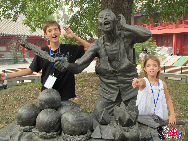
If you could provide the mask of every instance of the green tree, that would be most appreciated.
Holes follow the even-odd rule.
[[[91,35],[97,36],[99,32],[98,31],[96,27],[97,23],[98,24],[97,20],[99,11],[107,8],[112,10],[117,17],[119,15],[117,14],[122,14],[125,18],[127,22],[127,24],[131,24],[131,14],[136,11],[141,10],[141,11],[145,11],[146,14],[140,19],[140,22],[149,24],[154,18],[154,22],[167,21],[176,21],[182,18],[181,15],[181,11],[185,16],[188,12],[188,0],[181,1],[171,0],[147,0],[149,1],[141,0],[120,0],[116,1],[112,0],[78,0],[80,1],[74,0],[65,0],[68,5],[69,3],[69,9],[73,11],[74,11],[74,8],[78,8],[78,11],[74,14],[72,16],[68,23],[73,30],[78,36],[85,37],[94,37]],[[160,12],[157,17],[154,13],[157,13],[155,12]],[[101,33],[99,36],[100,37]]]
[[[138,0],[81,0],[48,0],[1,0],[0,3],[0,15],[2,18],[9,19],[16,21],[20,14],[24,14],[25,18],[23,23],[28,26],[31,27],[32,31],[35,31],[35,28],[41,28],[45,21],[51,19],[55,18],[56,20],[67,22],[66,24],[73,30],[75,34],[85,39],[88,38],[93,38],[94,36],[98,36],[97,19],[98,14],[101,9],[106,9],[106,8],[110,9],[114,12],[116,16],[119,14],[123,14],[128,24],[132,23],[131,22],[131,13],[138,10],[144,11],[145,15],[140,19],[140,22],[149,24],[154,18],[154,22],[165,21],[172,21],[174,22],[182,18],[181,13],[187,16],[188,12],[188,0]],[[68,12],[70,12],[70,15],[64,13],[62,17],[58,16],[59,11],[57,10],[62,10],[62,12],[66,12],[65,11],[64,5],[68,5]],[[66,40],[67,43],[73,43],[73,40]],[[158,16],[155,15],[156,12],[160,12]],[[54,13],[57,13],[54,18]]]
[[[61,24],[66,24],[67,22],[70,18],[74,11],[72,11],[68,9],[66,4],[64,0],[60,0],[62,1],[60,2],[58,7],[54,14],[53,15],[56,21]]]
[[[51,19],[50,17],[53,13],[54,14],[58,7],[60,2],[60,0],[55,0],[57,1],[51,0],[1,0],[0,3],[0,14],[1,18],[7,19],[11,19],[14,21],[16,21],[21,14],[25,17],[22,23],[28,26],[33,30],[31,31],[35,31],[36,28],[42,28],[42,26],[46,20]]]
[[[67,22],[66,24],[73,30],[76,35],[84,39],[85,40],[89,38],[89,39],[93,39],[94,36],[98,36],[98,27],[97,29],[98,14],[100,10],[101,5],[101,1],[99,0],[78,0],[80,1],[74,0],[65,0],[65,4],[69,7],[68,10],[75,13],[71,16],[71,17]],[[75,40],[65,37],[65,41],[63,42],[74,44],[74,43],[77,44],[77,43]]]
[[[152,43],[152,36],[150,39],[143,43],[138,43],[134,44],[134,46],[136,54],[136,62],[139,63],[139,55],[142,51],[142,49],[147,49],[148,50],[148,54],[151,55],[155,55],[156,51],[155,53],[155,49],[157,48],[156,42],[154,40]]]
[[[135,4],[138,4],[134,6],[134,11],[139,11],[137,10],[144,11],[145,13],[145,15],[139,19],[140,21],[140,22],[149,24],[152,20],[156,23],[163,21],[168,22],[166,21],[175,22],[178,20],[182,19],[182,12],[185,16],[186,15],[188,14],[188,0],[146,0],[148,1],[142,0],[135,0]],[[159,14],[157,15],[154,13],[159,12]],[[137,6],[139,5],[139,7]]]

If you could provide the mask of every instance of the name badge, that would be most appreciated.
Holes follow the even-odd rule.
[[[47,89],[52,89],[53,86],[57,78],[55,76],[49,75],[49,76],[46,81],[44,85],[44,87],[49,88]]]

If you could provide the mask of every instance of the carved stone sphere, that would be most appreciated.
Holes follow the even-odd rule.
[[[68,111],[69,110],[78,106],[73,105],[66,105],[68,106],[59,107],[58,111],[60,114],[61,115],[62,115]]]
[[[21,107],[17,113],[16,117],[17,123],[21,126],[35,126],[36,124],[36,119],[38,115],[40,112],[40,108],[36,106],[38,105],[33,104],[28,104],[24,105],[23,107]]]
[[[68,135],[72,135],[70,136],[77,135],[83,135],[87,133],[91,125],[92,121],[90,115],[84,110],[80,108],[76,107],[74,108],[73,108],[69,110],[61,116],[61,124],[62,132]]]
[[[38,104],[41,110],[46,109],[58,109],[60,107],[61,103],[61,97],[58,91],[54,89],[46,89],[44,90],[39,94],[38,99]]]
[[[72,106],[73,105],[78,107],[80,106],[76,103],[72,101],[66,101],[62,103],[61,102],[61,107],[68,106]]]
[[[36,122],[36,128],[37,128],[39,132],[44,132],[48,133],[52,132],[56,132],[60,129],[61,125],[61,117],[59,113],[57,111],[53,109],[45,109],[41,111],[37,117]]]

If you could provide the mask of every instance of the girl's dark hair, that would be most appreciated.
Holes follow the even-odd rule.
[[[147,56],[144,62],[144,69],[146,66],[146,64],[149,59],[156,61],[159,67],[160,67],[160,61],[157,56],[151,55],[147,55]],[[159,80],[160,74],[160,69],[157,73],[156,79],[157,77]],[[147,72],[144,70],[145,77],[148,77]]]

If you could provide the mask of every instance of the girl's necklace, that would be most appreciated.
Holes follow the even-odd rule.
[[[154,113],[155,115],[155,110],[158,100],[160,92],[159,84],[159,80],[158,82],[158,86],[159,90],[158,94],[157,99],[155,99],[154,94],[151,83],[150,82],[148,78],[147,78],[150,84],[151,89],[153,96],[155,108],[154,106]],[[155,82],[154,84],[156,84]]]
[[[157,84],[158,83],[154,82],[153,85]]]
[[[152,84],[150,85],[156,85],[158,81],[157,80],[153,82],[148,81]]]

